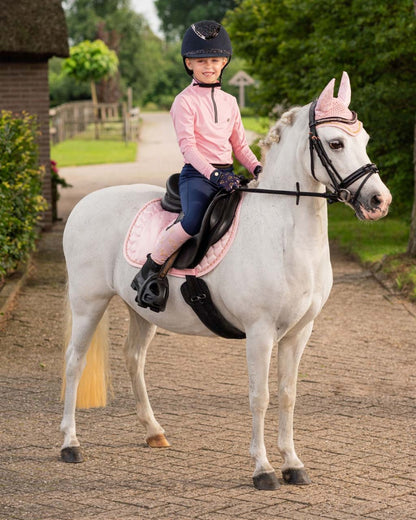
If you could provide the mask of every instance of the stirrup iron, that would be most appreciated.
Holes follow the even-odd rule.
[[[158,274],[156,273],[151,275],[145,280],[141,286],[138,286],[134,279],[130,286],[138,292],[135,301],[140,307],[147,308],[155,312],[162,312],[165,310],[167,301],[169,294],[169,285],[166,277],[160,278]]]

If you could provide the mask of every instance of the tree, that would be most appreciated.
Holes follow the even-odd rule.
[[[132,86],[135,103],[142,103],[151,97],[165,63],[165,44],[153,33],[143,16],[133,11],[130,6],[130,0],[72,0],[65,3],[66,16],[68,25],[69,36],[75,44],[87,39],[91,40],[100,37],[105,41],[110,48],[116,51],[119,59],[119,66],[121,89],[123,91]]]
[[[214,20],[220,23],[226,12],[236,6],[238,0],[194,0],[190,1],[178,0],[155,0],[155,4],[159,17],[162,22],[162,28],[164,33],[168,40],[180,39],[187,28],[193,23],[200,20]]]
[[[416,100],[414,93],[414,79],[416,71],[416,59],[415,19],[409,0],[398,0],[392,3],[387,0],[322,0],[318,2],[310,0],[243,0],[236,9],[227,16],[225,23],[230,32],[235,50],[250,63],[250,72],[261,79],[257,101],[263,112],[267,113],[277,104],[303,104],[312,100],[332,77],[340,77],[342,70],[349,72],[353,89],[352,108],[356,110],[372,137],[369,150],[393,193],[393,212],[409,215],[412,202],[413,182],[413,131]]]
[[[96,33],[99,22],[107,19],[120,10],[130,9],[130,0],[67,0],[64,4],[69,35],[71,40],[75,44],[85,40],[93,40],[97,37]]]
[[[109,50],[103,41],[99,40],[92,42],[87,40],[75,46],[71,47],[70,52],[70,57],[65,60],[63,64],[63,70],[70,76],[81,82],[86,81],[90,82],[92,98],[95,106],[97,103],[97,99],[95,83],[106,77],[112,76],[117,71],[118,59],[114,51]]]
[[[414,164],[414,196],[412,212],[411,219],[411,224],[410,233],[407,252],[411,257],[416,257],[416,122],[415,120],[414,133],[414,154],[413,158]],[[416,17],[416,0],[414,0],[414,14]]]

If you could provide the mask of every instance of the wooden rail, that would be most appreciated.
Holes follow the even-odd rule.
[[[95,105],[90,101],[83,101],[79,102],[69,102],[49,110],[50,119],[50,136],[52,144],[56,144],[67,139],[82,135],[86,139],[106,139],[111,138],[117,140],[132,141],[138,139],[139,133],[140,112],[139,108],[132,108],[128,111],[126,103],[101,103]]]

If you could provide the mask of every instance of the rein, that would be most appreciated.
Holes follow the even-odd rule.
[[[253,193],[273,194],[280,195],[296,196],[296,205],[299,205],[300,197],[304,196],[309,197],[313,197],[326,198],[330,204],[342,200],[334,193],[327,192],[325,193],[300,191],[300,186],[298,182],[296,182],[296,191],[284,190],[276,190],[256,188],[249,188],[241,187],[237,189],[237,191]]]
[[[298,181],[296,184],[296,191],[259,189],[243,188],[245,187],[238,188],[239,191],[254,193],[262,193],[295,196],[297,206],[301,196],[326,198],[329,203],[342,202],[355,203],[363,187],[372,174],[379,173],[377,166],[373,163],[366,164],[352,173],[344,179],[339,174],[326,152],[318,135],[316,127],[320,124],[335,122],[340,122],[344,124],[354,124],[357,120],[357,115],[354,111],[352,119],[348,119],[340,117],[329,117],[318,120],[315,119],[315,110],[317,99],[310,105],[309,116],[309,142],[311,169],[311,173],[315,180],[318,180],[315,174],[314,151],[316,152],[330,179],[334,191],[325,193],[307,192],[301,191]],[[355,182],[364,177],[364,178],[353,197],[351,193],[347,188]]]

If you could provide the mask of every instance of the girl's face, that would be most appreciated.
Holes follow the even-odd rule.
[[[192,70],[194,79],[201,83],[216,83],[220,75],[222,70],[226,64],[228,60],[224,57],[210,57],[208,58],[187,58],[185,59],[187,67]]]

